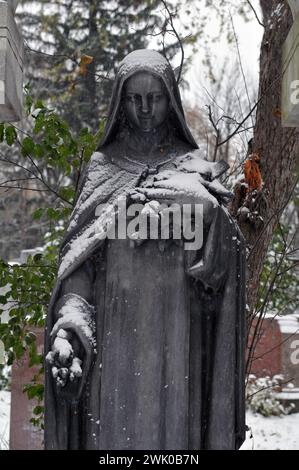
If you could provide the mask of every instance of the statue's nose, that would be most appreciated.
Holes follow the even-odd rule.
[[[147,114],[149,111],[149,105],[147,96],[142,96],[142,105],[141,109],[142,113]]]

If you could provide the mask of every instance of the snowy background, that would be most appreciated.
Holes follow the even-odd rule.
[[[266,417],[249,411],[247,414],[247,424],[251,430],[248,434],[248,438],[242,448],[244,450],[299,450],[299,413],[280,417],[276,416]],[[257,85],[259,50],[263,30],[255,21],[246,23],[240,18],[234,18],[235,24],[236,34],[238,38],[241,57],[245,58],[243,65],[247,79]],[[9,446],[10,391],[0,391],[0,450],[6,450]],[[186,78],[190,85],[190,89],[185,91],[185,98],[192,103],[202,82],[205,83],[205,78],[203,72],[197,64],[201,64],[202,60],[201,56],[204,52],[204,48],[199,48],[198,54],[198,58],[194,58],[193,65],[190,69]],[[221,69],[221,64],[222,60],[226,60],[231,50],[224,40],[222,44],[217,43],[217,54]],[[211,17],[208,28],[209,32],[217,29],[217,18]],[[252,3],[258,11],[258,0],[252,0]]]
[[[0,450],[8,450],[9,436],[10,411],[10,392],[6,391],[0,391]]]
[[[241,450],[299,450],[299,413],[281,417],[270,417],[266,418],[260,415],[247,412],[247,425],[251,428],[246,441]],[[10,395],[10,392],[4,391],[0,391],[0,450],[8,450],[9,434]]]

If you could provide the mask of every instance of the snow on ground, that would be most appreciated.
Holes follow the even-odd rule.
[[[10,392],[4,391],[0,391],[0,450],[6,450],[8,449],[9,437],[10,415]]]
[[[250,438],[250,431],[246,441],[242,447],[242,450],[299,450],[299,413],[281,417],[272,417],[266,418],[261,415],[255,414],[249,411],[246,420],[247,424],[251,429],[253,438]],[[8,449],[9,431],[10,396],[10,392],[0,391],[0,450]]]
[[[299,413],[293,414],[286,416],[278,417],[274,416],[266,418],[259,414],[254,414],[248,411],[246,420],[247,426],[251,428],[252,437],[250,440],[250,432],[248,433],[248,437],[241,450],[299,450]]]

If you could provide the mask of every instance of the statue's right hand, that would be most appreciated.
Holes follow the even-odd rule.
[[[58,388],[64,388],[69,382],[73,382],[81,377],[82,377],[82,360],[80,359],[81,353],[81,346],[77,336],[70,331],[59,329],[52,345],[51,351],[47,354],[46,359],[49,364],[50,364],[53,378],[55,381]]]

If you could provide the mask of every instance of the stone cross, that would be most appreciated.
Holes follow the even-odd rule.
[[[9,1],[0,0],[0,122],[14,122],[22,119],[23,101],[23,40],[20,32],[14,18],[15,11],[19,0],[7,0]]]
[[[299,0],[287,0],[291,9],[294,21],[283,47],[282,74],[283,72],[282,89],[282,102],[281,106],[282,112],[282,125],[285,127],[299,127],[299,48]]]

